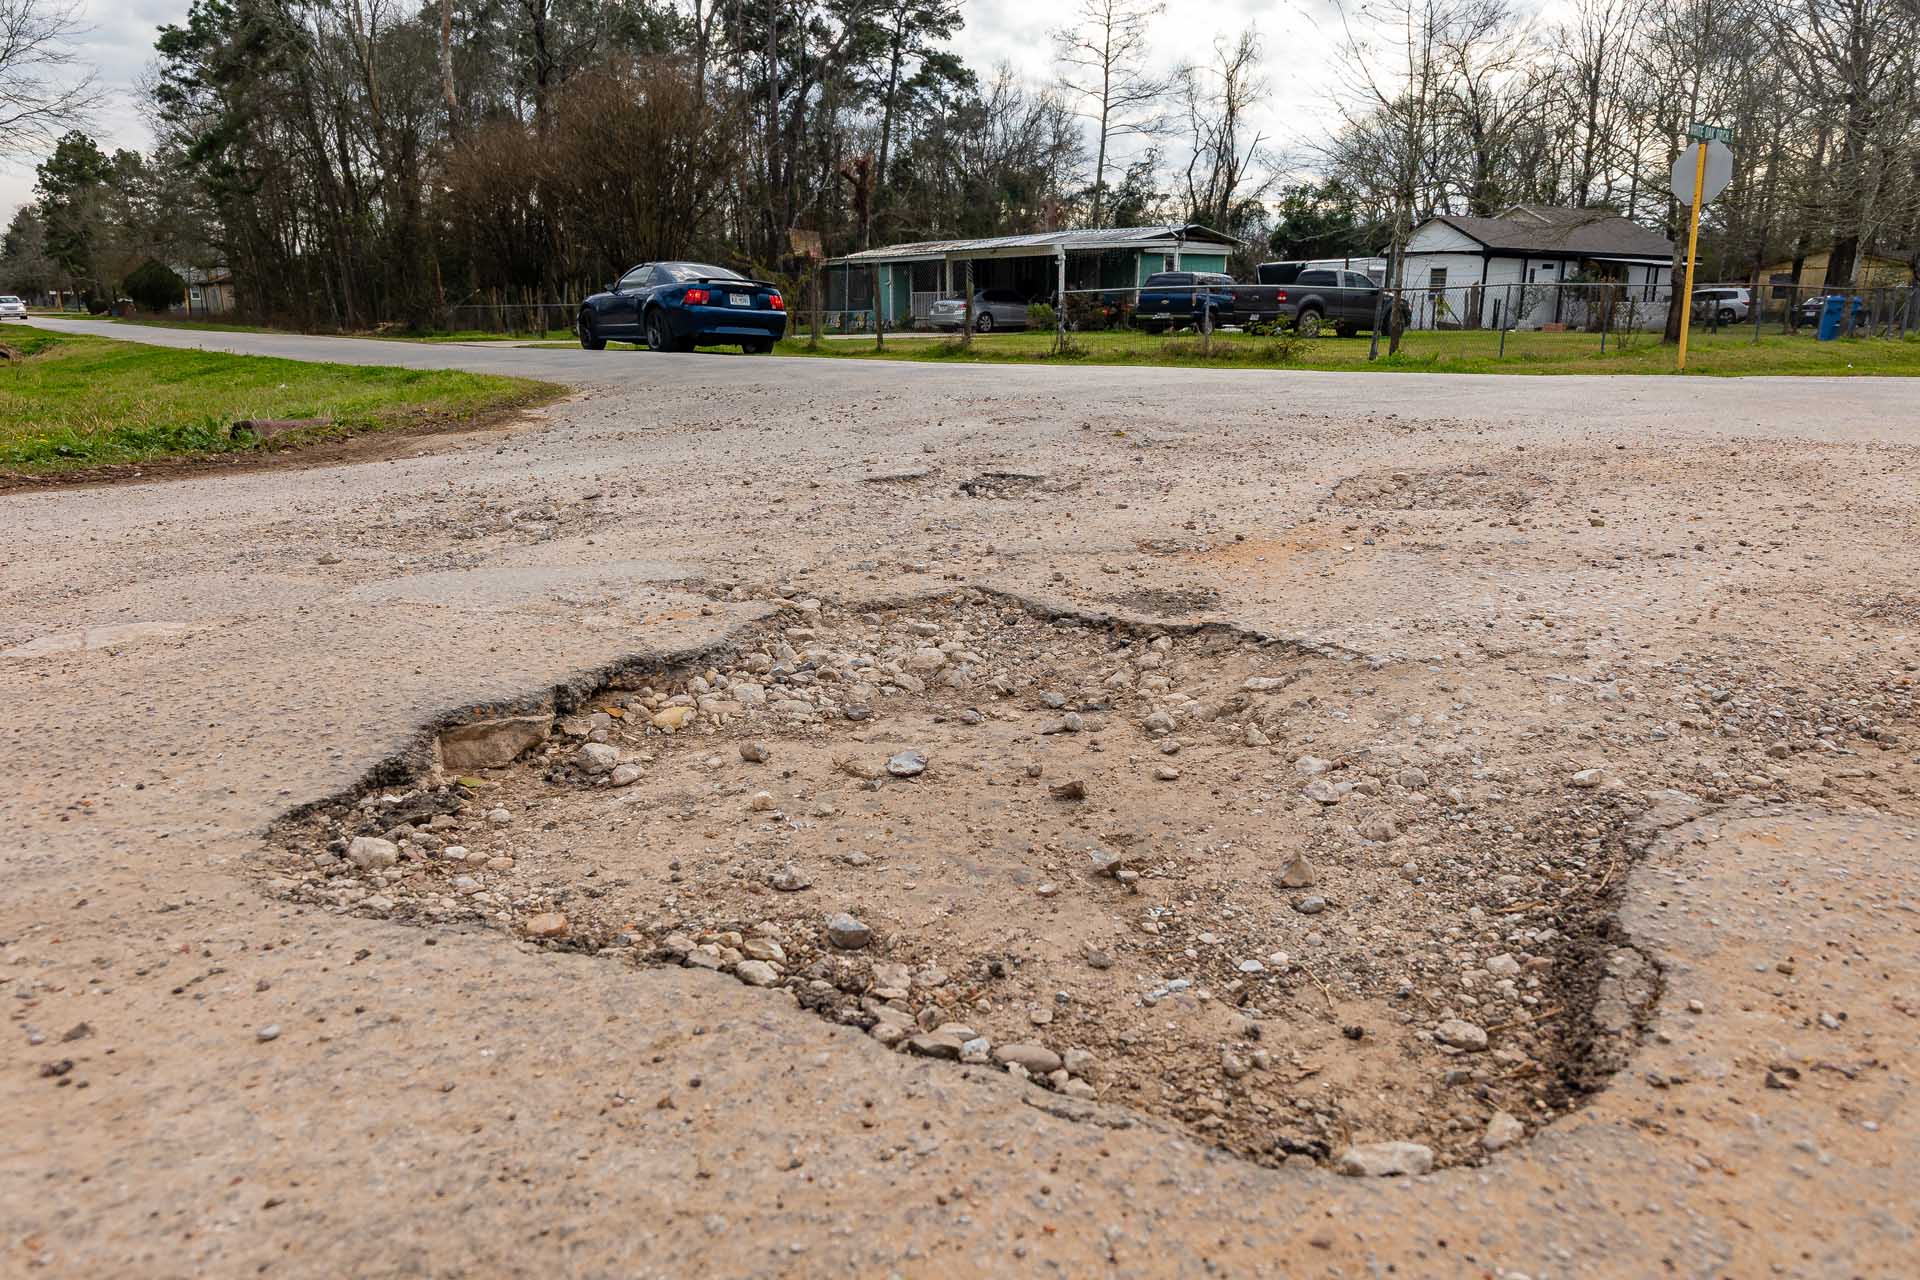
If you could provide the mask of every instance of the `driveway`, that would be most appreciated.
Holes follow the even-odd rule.
[[[1920,1235],[1920,1140],[1913,1117],[1920,937],[1913,928],[1920,471],[1904,382],[1541,378],[939,366],[432,345],[44,322],[128,340],[304,358],[523,374],[571,383],[578,395],[512,430],[451,439],[433,454],[351,465],[0,497],[0,953],[14,998],[0,1105],[0,1272],[59,1275],[989,1275],[1822,1276],[1903,1274]],[[252,862],[277,815],[393,772],[436,716],[593,688],[616,662],[692,652],[804,595],[845,611],[977,585],[1084,612],[1230,621],[1348,654],[1357,691],[1374,663],[1424,680],[1420,697],[1380,713],[1381,742],[1442,740],[1473,768],[1478,821],[1575,752],[1634,762],[1617,797],[1628,820],[1684,790],[1688,805],[1621,864],[1617,932],[1659,963],[1663,990],[1627,1069],[1524,1145],[1426,1178],[1364,1179],[1243,1161],[1118,1105],[1070,1108],[1000,1072],[890,1053],[869,1037],[716,973],[560,952],[479,927],[426,928],[275,898]],[[1748,762],[1734,718],[1826,699],[1792,760]],[[1469,704],[1539,721],[1534,749],[1478,757],[1446,720]],[[983,499],[971,479],[1011,469],[1043,478],[1031,494]],[[1247,784],[1286,784],[1302,740],[1249,764]],[[1249,794],[1179,797],[1193,823]]]

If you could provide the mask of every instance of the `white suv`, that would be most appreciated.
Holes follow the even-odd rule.
[[[1734,287],[1697,288],[1692,295],[1694,316],[1699,320],[1717,320],[1718,324],[1727,325],[1744,322],[1750,315],[1750,296],[1748,288]]]
[[[24,303],[19,297],[12,295],[0,295],[0,320],[7,319],[19,319],[23,320],[27,318],[27,309]]]

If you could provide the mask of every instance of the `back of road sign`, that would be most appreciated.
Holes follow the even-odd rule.
[[[1672,171],[1672,192],[1681,205],[1694,205],[1694,181],[1698,166],[1698,151],[1703,146],[1707,149],[1703,198],[1698,203],[1709,202],[1719,195],[1730,182],[1732,171],[1732,153],[1722,141],[1691,144],[1676,157]]]

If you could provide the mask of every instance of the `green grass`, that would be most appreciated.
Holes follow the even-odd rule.
[[[1634,335],[1623,350],[1611,336],[1602,356],[1597,333],[1511,332],[1502,358],[1498,332],[1410,332],[1397,356],[1368,360],[1368,337],[1312,339],[1298,348],[1235,332],[1217,334],[1207,355],[1194,335],[1150,335],[1127,332],[1074,334],[1077,354],[1051,355],[1051,333],[998,334],[976,340],[969,351],[952,337],[908,334],[888,335],[886,349],[876,354],[870,340],[824,340],[817,351],[809,350],[804,337],[785,339],[776,350],[784,356],[948,362],[1021,363],[1512,374],[1653,374],[1674,372],[1675,352],[1652,335]],[[1904,340],[1852,339],[1820,344],[1809,335],[1767,334],[1755,345],[1750,330],[1692,335],[1687,372],[1719,376],[1781,375],[1920,376],[1920,334]]]
[[[327,332],[318,336],[344,336],[419,343],[475,342],[526,342],[573,337],[570,328],[542,332],[508,333],[474,330],[458,331],[388,332]],[[194,320],[155,316],[115,318],[112,323],[194,331],[272,334],[289,334],[301,331],[260,325]]]
[[[326,419],[329,425],[277,438],[271,446],[467,417],[550,398],[562,388],[529,380],[458,372],[353,366],[172,349],[9,326],[0,335],[20,356],[0,366],[0,469],[40,473],[167,458],[232,453],[263,447],[231,436],[232,423],[244,418]]]

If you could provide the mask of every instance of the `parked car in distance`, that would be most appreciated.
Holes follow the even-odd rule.
[[[1717,320],[1718,324],[1729,325],[1746,321],[1751,316],[1751,303],[1749,289],[1741,287],[1715,286],[1707,288],[1696,288],[1692,295],[1693,312],[1695,320]]]
[[[1210,326],[1216,328],[1236,322],[1236,285],[1229,275],[1211,272],[1174,271],[1154,273],[1141,283],[1135,315],[1135,323],[1146,330],[1155,332],[1188,324],[1197,326],[1211,315]]]
[[[0,295],[0,319],[19,319],[23,320],[27,318],[27,309],[22,299],[13,295]]]
[[[993,288],[976,291],[973,302],[973,324],[976,332],[989,333],[999,329],[1019,329],[1028,325],[1028,301],[1013,289]],[[936,300],[929,309],[929,324],[944,331],[958,331],[966,326],[966,300],[962,297]]]
[[[775,285],[706,263],[664,262],[638,265],[582,304],[575,322],[580,342],[588,350],[603,350],[609,338],[643,342],[653,351],[688,351],[699,345],[740,345],[747,353],[767,353],[784,334],[787,321],[784,299]]]
[[[1798,327],[1817,328],[1828,298],[1842,295],[1816,295],[1801,302],[1796,309]],[[1852,326],[1863,327],[1867,320],[1867,311],[1864,297],[1856,295],[1852,299]],[[1842,310],[1842,330],[1847,327],[1846,309]]]

